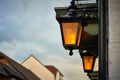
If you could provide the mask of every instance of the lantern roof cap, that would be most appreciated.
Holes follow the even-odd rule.
[[[80,53],[81,57],[84,56],[92,56],[97,57],[95,54],[90,52],[86,50],[84,50]]]

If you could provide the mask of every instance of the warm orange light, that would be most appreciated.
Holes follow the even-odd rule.
[[[64,43],[67,44],[71,44],[69,45],[76,44],[76,40],[77,36],[78,25],[79,23],[78,22],[74,22],[68,23],[69,22],[64,22],[63,24],[62,22],[63,31]]]
[[[70,37],[70,42],[71,44],[75,44],[75,34],[71,34]]]
[[[91,70],[91,64],[88,62],[86,62],[85,65],[85,70]]]
[[[93,60],[93,56],[85,56],[83,57],[84,61],[84,66],[85,70],[91,70],[92,68]]]

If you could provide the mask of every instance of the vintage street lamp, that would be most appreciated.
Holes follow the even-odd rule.
[[[80,53],[82,60],[83,64],[84,72],[88,72],[88,73],[93,71],[94,66],[96,58],[97,58],[97,56],[91,53],[86,50],[84,50],[84,51]]]
[[[79,49],[80,44],[83,31],[83,29],[85,25],[85,21],[82,16],[78,15],[76,11],[77,10],[77,6],[75,4],[74,0],[72,0],[71,4],[68,8],[68,13],[66,15],[62,16],[56,16],[56,18],[60,25],[62,40],[62,42],[65,49],[70,50],[70,53],[68,54],[72,55],[73,54],[72,50],[75,49]]]
[[[93,70],[96,58],[98,57],[98,29],[97,31],[98,27],[98,17],[94,16],[95,15],[90,13],[97,13],[97,6],[96,6],[92,4],[92,6],[90,5],[83,5],[85,6],[77,5],[76,7],[75,2],[75,0],[72,0],[71,4],[68,8],[68,11],[66,15],[62,15],[65,13],[66,13],[66,8],[61,7],[63,8],[58,7],[60,8],[55,8],[55,10],[57,14],[56,13],[56,18],[60,25],[61,34],[62,38],[62,42],[65,49],[70,50],[70,56],[74,53],[71,51],[75,49],[79,50],[79,53],[82,59],[84,72],[90,73],[88,72],[93,72]],[[86,19],[89,23],[89,25],[87,25]],[[77,8],[78,6],[78,10]]]

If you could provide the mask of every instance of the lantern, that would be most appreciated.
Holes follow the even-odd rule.
[[[56,18],[60,25],[62,40],[62,41],[64,48],[70,50],[70,55],[74,54],[72,52],[73,49],[79,49],[80,44],[83,31],[84,23],[84,22],[81,16],[80,16],[76,13],[77,7],[75,5],[74,0],[72,0],[70,7],[68,7],[68,13],[66,15],[62,16],[57,16]]]
[[[84,71],[87,72],[92,72],[93,71],[94,63],[95,65],[96,56],[89,52],[85,50],[81,53],[80,54],[82,58]]]
[[[78,49],[79,47],[82,34],[83,30],[83,27],[80,21],[78,20],[74,21],[76,20],[70,21],[72,20],[65,20],[67,21],[62,21],[60,24],[61,33],[62,37],[63,47],[64,45],[65,49]]]

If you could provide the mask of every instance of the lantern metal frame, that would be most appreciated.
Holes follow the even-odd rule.
[[[79,49],[79,46],[77,46],[79,34],[80,32],[80,27],[81,27],[84,27],[79,25],[81,24],[78,24],[78,26],[76,34],[76,39],[75,44],[65,44],[64,38],[63,27],[59,27],[61,28],[61,33],[62,37],[63,45],[65,49],[71,49],[69,50],[74,49]],[[69,20],[71,21],[67,20],[62,22],[67,22],[65,23],[69,22],[73,23],[71,22],[76,22],[74,19],[73,21]],[[81,23],[79,20],[78,19],[78,23]],[[82,28],[82,33],[83,32],[83,28]],[[59,25],[62,26],[62,24]],[[82,35],[82,34],[81,32],[81,37]],[[81,43],[81,40],[80,41]],[[80,45],[80,44],[79,43],[79,45]]]

